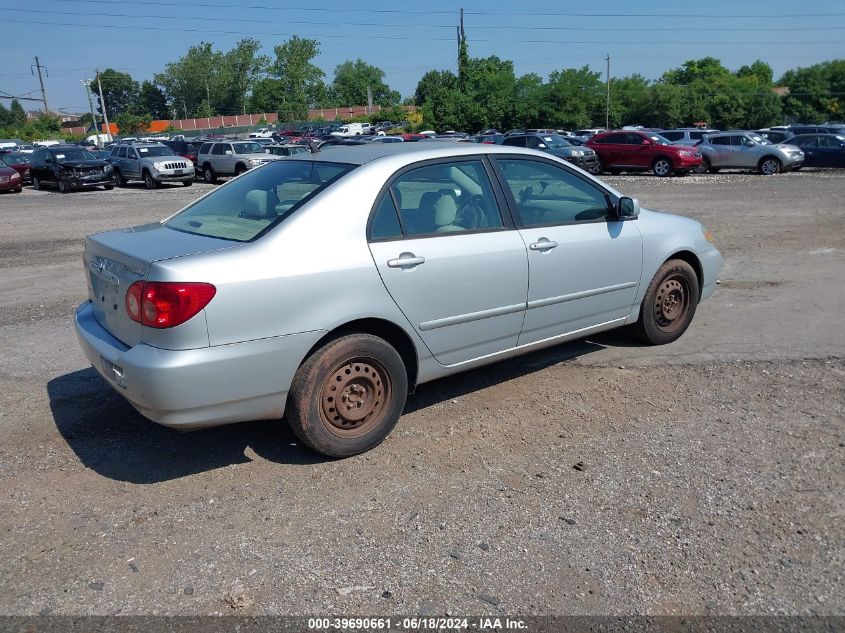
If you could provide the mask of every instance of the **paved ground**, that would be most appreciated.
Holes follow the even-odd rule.
[[[407,614],[800,613],[845,614],[845,480],[845,329],[840,325],[845,308],[845,173],[804,171],[770,178],[741,174],[660,179],[648,176],[608,177],[610,183],[649,206],[696,217],[713,230],[727,261],[718,293],[701,307],[689,332],[670,347],[644,348],[615,333],[573,343],[424,386],[410,399],[405,416],[387,442],[368,454],[341,461],[324,461],[297,444],[282,422],[255,423],[180,435],[143,420],[87,368],[71,331],[70,314],[85,295],[80,240],[89,232],[160,219],[208,189],[204,184],[147,192],[141,188],[67,195],[31,191],[0,197],[0,595],[0,614],[220,613],[273,614]]]

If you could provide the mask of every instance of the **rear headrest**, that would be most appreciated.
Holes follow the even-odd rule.
[[[435,223],[437,227],[442,227],[454,224],[457,214],[457,205],[455,201],[451,196],[446,195],[440,197],[435,204]]]

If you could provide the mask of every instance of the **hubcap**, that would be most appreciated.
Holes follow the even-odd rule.
[[[670,277],[662,283],[656,295],[654,307],[655,320],[658,327],[665,331],[670,332],[681,326],[688,309],[688,291],[685,281],[679,277]]]
[[[655,171],[660,175],[664,175],[668,173],[670,166],[666,161],[658,161],[655,166]]]
[[[324,384],[320,394],[322,416],[331,432],[342,437],[358,437],[363,435],[380,422],[391,399],[391,383],[387,372],[379,362],[370,358],[359,358],[346,362],[334,370]]]
[[[770,160],[763,163],[763,170],[764,174],[769,175],[776,173],[776,164]]]

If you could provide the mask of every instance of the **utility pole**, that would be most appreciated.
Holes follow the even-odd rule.
[[[370,84],[367,87],[367,113],[369,116],[372,112],[373,102],[372,90]]]
[[[110,126],[107,114],[106,104],[104,100],[100,78],[100,74],[97,68],[96,75],[100,98],[100,102],[104,121],[106,130],[104,134],[110,135]]]
[[[90,82],[87,80],[81,80],[86,89],[87,98],[88,98],[90,112],[92,117],[92,124],[95,130],[96,143],[102,150],[103,146],[98,131],[99,129],[96,116],[94,111],[90,88]]]
[[[610,129],[609,122],[610,96],[610,56],[608,52],[605,59],[607,63],[606,78],[606,129]]]
[[[42,99],[44,107],[45,115],[49,114],[46,95],[41,71],[43,67],[40,64],[38,57],[36,55],[35,60],[36,62],[35,67],[37,68],[41,91],[42,95]],[[48,69],[44,68],[46,74],[47,70]]]

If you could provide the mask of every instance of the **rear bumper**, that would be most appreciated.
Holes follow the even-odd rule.
[[[200,428],[250,420],[279,418],[283,416],[288,389],[298,366],[312,346],[324,335],[325,331],[314,331],[234,344],[187,350],[165,350],[142,344],[128,347],[116,339],[95,320],[90,302],[78,306],[75,316],[75,328],[82,349],[91,364],[115,390],[123,396],[144,416],[164,426],[183,428]]]

